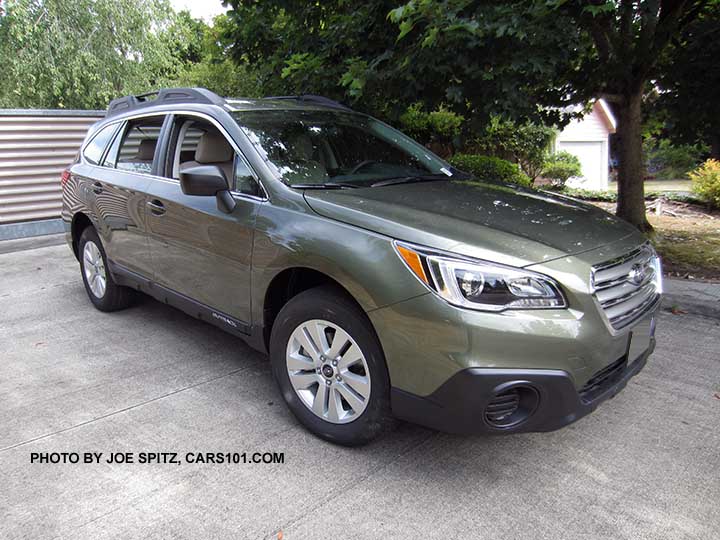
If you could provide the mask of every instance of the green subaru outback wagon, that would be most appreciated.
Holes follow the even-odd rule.
[[[63,174],[63,220],[90,300],[101,312],[126,308],[138,290],[240,337],[269,356],[279,389],[290,410],[313,434],[347,446],[370,441],[395,417],[449,432],[498,434],[555,430],[578,419],[621,390],[645,364],[654,347],[655,318],[661,298],[661,261],[642,235],[631,226],[602,210],[568,198],[500,183],[482,182],[456,169],[392,127],[318,95],[226,100],[204,89],[167,89],[151,95],[121,97],[110,104],[106,117],[92,127],[74,163]]]

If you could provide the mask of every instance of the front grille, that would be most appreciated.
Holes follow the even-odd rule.
[[[616,330],[620,330],[644,315],[656,302],[660,298],[659,287],[659,266],[656,255],[650,246],[646,244],[623,257],[593,267],[592,280],[594,294],[610,324]]]
[[[520,396],[517,389],[512,389],[496,396],[490,401],[486,408],[485,414],[488,422],[494,425],[499,425],[504,423],[510,416],[516,412],[520,404]]]
[[[615,383],[621,378],[627,364],[625,356],[606,367],[594,374],[582,388],[579,393],[582,400],[587,402],[592,400],[603,392],[610,386]]]

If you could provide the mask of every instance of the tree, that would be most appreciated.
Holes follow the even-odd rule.
[[[555,9],[569,16],[592,40],[593,46],[590,52],[582,57],[575,75],[569,78],[571,88],[581,94],[595,93],[612,103],[618,118],[617,134],[619,138],[618,205],[617,214],[642,230],[651,228],[645,216],[642,151],[642,111],[643,97],[649,83],[661,75],[661,59],[668,51],[669,44],[692,22],[705,12],[714,0],[555,0]]]
[[[720,161],[720,95],[717,90],[720,86],[720,42],[717,38],[720,33],[720,5],[714,5],[686,27],[679,37],[673,40],[662,62],[662,73],[657,82],[659,90],[654,108],[663,120],[663,134],[670,138],[675,144],[707,144],[710,148],[711,157]]]
[[[660,75],[662,58],[672,40],[716,0],[562,0],[523,2],[504,2],[495,6],[479,1],[456,0],[448,2],[410,2],[392,12],[392,18],[399,24],[399,37],[414,33],[413,41],[419,48],[446,49],[466,60],[451,44],[470,50],[477,39],[491,44],[502,60],[500,72],[497,76],[491,65],[484,67],[490,80],[497,78],[505,84],[506,97],[496,87],[491,93],[504,104],[516,105],[512,94],[523,93],[532,97],[538,104],[561,106],[568,102],[583,103],[595,96],[604,97],[613,104],[618,117],[618,134],[621,140],[620,149],[618,215],[643,230],[650,228],[645,216],[643,181],[641,119],[643,94],[649,83]],[[468,67],[457,66],[457,62],[451,64],[465,90],[462,97],[475,102],[473,81],[483,80],[477,75],[478,62],[468,58]],[[464,46],[451,36],[461,34],[470,44]],[[529,73],[525,83],[516,85],[523,72]],[[569,49],[561,46],[570,36],[573,44]],[[454,61],[445,54],[438,61]],[[443,36],[446,42],[438,46],[438,36]],[[508,35],[511,43],[503,41]]]
[[[552,128],[545,126],[528,122],[520,123],[504,120],[496,116],[491,118],[483,132],[476,138],[470,142],[470,146],[473,150],[486,155],[494,156],[518,163],[524,174],[528,176],[533,183],[542,172],[550,145],[556,134]]]
[[[16,0],[6,4],[7,12],[0,20],[0,56],[3,60],[3,76],[0,80],[0,107],[81,108],[104,108],[109,100],[120,95],[143,92],[164,86],[176,78],[183,65],[182,51],[178,51],[179,39],[172,43],[169,36],[178,32],[179,26],[166,0],[75,0],[71,2],[59,0]]]
[[[264,95],[279,95],[313,93],[352,103],[356,107],[382,115],[397,118],[413,100],[401,102],[392,93],[400,84],[392,68],[396,57],[393,50],[397,28],[386,16],[397,3],[389,0],[373,0],[353,3],[342,0],[331,0],[320,2],[309,2],[278,0],[229,0],[233,9],[228,14],[228,24],[225,36],[232,44],[231,54],[237,64],[251,69],[258,76]]]
[[[282,0],[231,0],[229,39],[233,42],[233,57],[239,64],[257,66],[265,93],[321,93],[392,120],[397,120],[410,104],[422,100],[423,110],[432,111],[446,107],[468,119],[468,127],[482,127],[493,114],[511,118],[557,120],[562,116],[557,109],[541,109],[538,104],[563,102],[564,91],[559,68],[567,65],[579,46],[579,35],[555,13],[536,20],[529,16],[537,10],[528,2],[412,2],[397,9],[397,3],[382,0],[354,3],[339,0],[307,3]],[[522,27],[523,23],[533,20],[532,28]]]
[[[169,32],[171,38],[179,42],[176,55],[185,58],[184,66],[173,84],[176,86],[205,87],[223,96],[244,97],[259,97],[261,92],[255,72],[250,66],[236,65],[229,55],[231,44],[226,37],[229,18],[225,15],[216,16],[211,26],[200,20],[192,19],[188,12],[180,12],[177,17],[181,23],[179,32]],[[190,32],[190,39],[186,39],[182,32]]]

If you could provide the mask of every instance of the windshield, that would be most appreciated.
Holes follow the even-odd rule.
[[[288,185],[307,187],[329,185],[359,187],[372,185],[380,181],[399,178],[435,176],[446,179],[454,175],[450,166],[421,145],[386,124],[365,115],[341,111],[295,110],[259,110],[233,113],[237,122],[280,179]]]

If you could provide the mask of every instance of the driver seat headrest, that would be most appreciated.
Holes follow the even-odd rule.
[[[200,138],[195,153],[195,162],[203,164],[220,163],[232,161],[233,157],[234,151],[225,138],[220,133],[214,132],[205,132]]]

